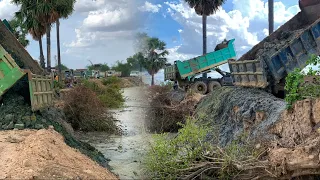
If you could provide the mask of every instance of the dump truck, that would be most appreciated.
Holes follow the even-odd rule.
[[[165,67],[165,80],[178,81],[179,85],[185,88],[185,84],[191,85],[193,90],[204,94],[212,91],[214,87],[229,85],[247,87],[259,88],[267,91],[279,97],[283,97],[284,93],[285,79],[288,73],[292,72],[296,68],[302,68],[306,67],[306,63],[311,55],[320,55],[320,0],[299,0],[300,12],[279,28],[256,45],[238,60],[230,54],[222,56],[219,60],[211,61],[208,59],[217,59],[221,51],[230,52],[236,51],[231,46],[229,41],[228,47],[221,44],[217,45],[215,51],[186,61],[175,61],[175,65]],[[194,75],[203,74],[212,70],[217,70],[223,77],[219,79],[211,80],[201,78],[193,79]],[[230,73],[221,73],[220,69],[215,67],[228,62]]]
[[[245,54],[238,60],[231,59],[228,61],[229,67],[235,86],[261,88],[279,97],[284,97],[285,77],[296,68],[305,68],[307,64],[306,63],[311,55],[320,55],[320,4],[320,0],[300,0],[299,4],[301,11],[286,23],[264,39]]]
[[[164,80],[177,81],[180,87],[181,87],[185,90],[191,89],[198,93],[204,94],[212,92],[216,87],[227,86],[233,86],[233,81],[229,72],[225,72],[218,68],[221,65],[227,63],[229,59],[236,59],[236,54],[234,44],[235,38],[228,41],[226,40],[216,46],[215,51],[190,59],[184,61],[176,60],[173,65],[169,64],[168,63],[164,69]],[[223,76],[220,78],[197,78],[198,75],[212,71],[212,70],[216,71]]]
[[[54,96],[53,85],[53,77],[45,73],[45,72],[39,65],[30,55],[15,37],[10,30],[11,29],[8,23],[4,23],[0,19],[0,98],[13,87],[18,87],[14,89],[24,96],[25,100],[30,102],[31,107],[32,111],[36,111],[41,109],[52,105]]]

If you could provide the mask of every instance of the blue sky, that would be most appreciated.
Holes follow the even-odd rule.
[[[94,1],[90,0],[78,0],[76,4],[74,13],[68,20],[61,20],[61,38],[62,62],[71,68],[83,68],[88,65],[90,60],[94,63],[105,63],[112,65],[118,60],[124,60],[128,57],[134,54],[133,43],[133,35],[137,32],[142,30],[146,31],[149,35],[157,37],[166,42],[170,54],[168,57],[169,63],[179,59],[184,60],[202,54],[202,36],[201,17],[197,15],[182,0],[170,0],[166,1],[160,0],[98,0]],[[217,13],[208,18],[207,32],[208,36],[208,52],[213,50],[216,44],[225,38],[229,39],[236,38],[235,46],[239,57],[264,38],[267,34],[267,1],[259,0],[228,0]],[[287,0],[279,1],[275,0],[275,27],[277,28],[299,12],[298,1]],[[0,18],[12,19],[13,13],[19,8],[9,2],[11,0],[0,0]],[[56,54],[56,35],[55,25],[53,25],[51,35],[52,66],[56,65],[54,58]],[[38,42],[32,40],[27,49],[32,56],[37,60],[39,56],[39,51]],[[43,37],[43,46],[46,51],[46,39]],[[222,69],[227,69],[227,66],[223,66]]]

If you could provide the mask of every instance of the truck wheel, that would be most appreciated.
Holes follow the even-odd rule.
[[[210,83],[209,81],[208,88],[209,94],[211,92],[216,88],[221,87],[221,84],[219,82],[215,81],[211,81]]]
[[[207,86],[204,82],[200,81],[197,81],[193,86],[192,90],[197,93],[202,94],[206,94],[207,90]]]

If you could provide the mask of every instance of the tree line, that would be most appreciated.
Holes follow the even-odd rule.
[[[48,72],[51,72],[51,29],[53,24],[56,24],[57,40],[58,69],[59,73],[61,73],[61,69],[63,68],[61,64],[60,45],[60,19],[66,19],[73,13],[76,0],[48,0],[44,1],[24,0],[11,0],[15,5],[20,6],[20,9],[16,12],[14,17],[9,23],[13,30],[13,33],[22,45],[25,47],[29,44],[29,40],[25,38],[28,33],[32,36],[33,39],[39,42],[40,61],[40,65],[43,69],[47,69]],[[46,34],[47,54],[47,62],[45,65],[45,58],[43,52],[42,37]]]
[[[135,70],[140,72],[147,71],[151,76],[151,85],[154,85],[154,76],[160,69],[164,68],[167,61],[167,56],[170,53],[166,49],[166,43],[158,38],[149,36],[145,33],[138,33],[135,38],[135,42],[134,44],[135,50],[135,54],[127,58],[125,62],[121,61],[117,61],[115,65],[111,68],[106,64],[99,64],[91,65],[87,67],[89,70],[96,69],[94,70],[106,71],[110,69],[122,72],[122,76],[129,76],[131,71]]]

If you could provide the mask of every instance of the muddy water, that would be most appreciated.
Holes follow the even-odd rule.
[[[106,133],[87,133],[80,136],[81,140],[88,142],[102,152],[105,156],[107,158],[111,160],[109,163],[112,172],[119,175],[120,179],[141,179],[142,171],[141,161],[145,155],[146,149],[151,139],[151,135],[146,132],[144,124],[146,116],[147,106],[147,99],[144,92],[146,90],[142,87],[133,87],[124,89],[124,96],[126,97],[125,108],[114,110],[113,109],[114,115],[118,120],[117,122],[119,126],[121,126],[124,131],[124,135],[120,136],[110,135]]]

